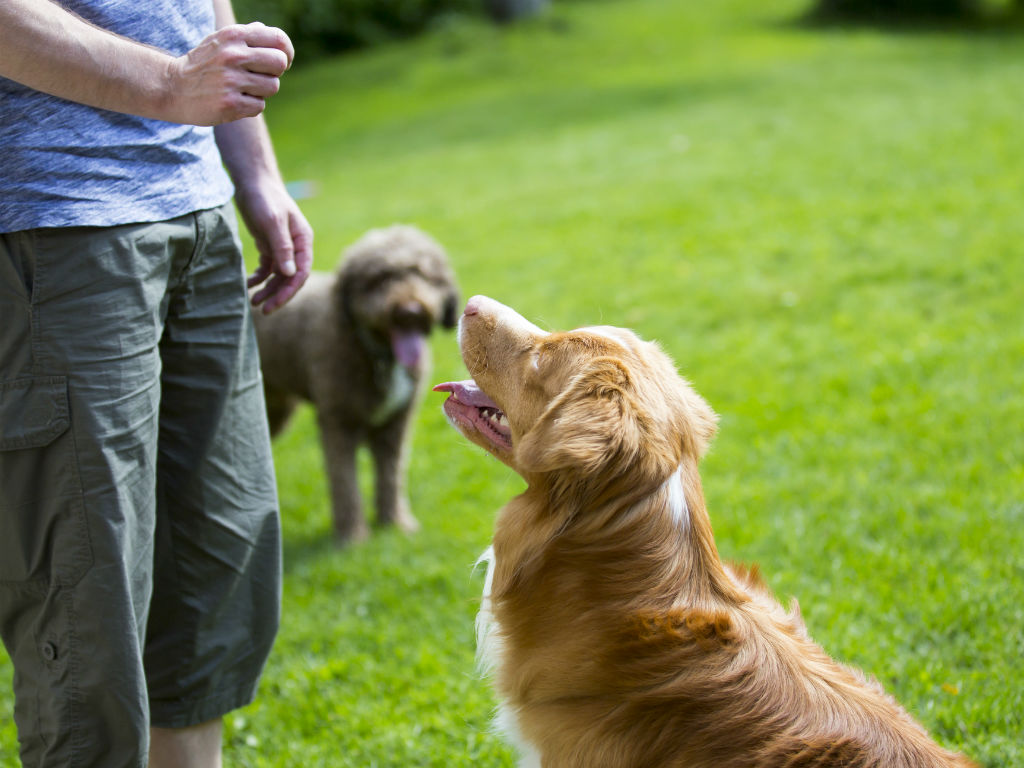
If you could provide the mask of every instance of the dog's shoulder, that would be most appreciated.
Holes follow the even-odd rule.
[[[791,625],[792,629],[806,639],[807,631],[797,599],[792,598],[787,609],[782,605],[765,580],[759,566],[755,564],[729,562],[724,564],[727,572],[735,584],[756,604],[782,622]]]

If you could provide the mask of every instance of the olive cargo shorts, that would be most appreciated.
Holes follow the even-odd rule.
[[[211,720],[251,701],[278,624],[280,600],[280,538],[277,502],[259,367],[233,210],[227,206],[155,224],[0,233],[0,636],[14,664],[15,711],[21,758],[25,766],[143,766],[147,762],[149,726],[181,727]]]

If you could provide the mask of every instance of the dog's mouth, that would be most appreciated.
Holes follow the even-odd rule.
[[[389,333],[389,339],[392,353],[398,363],[411,372],[418,369],[426,351],[426,334],[418,329],[404,329],[392,328]]]
[[[498,451],[508,451],[512,449],[511,430],[506,416],[500,407],[471,379],[466,381],[441,383],[433,387],[433,391],[451,393],[443,405],[444,411],[453,424],[464,431],[471,430],[477,433]]]

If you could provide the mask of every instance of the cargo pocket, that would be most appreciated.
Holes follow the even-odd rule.
[[[20,378],[0,382],[0,584],[33,582],[71,586],[77,583],[92,564],[92,554],[84,513],[84,502],[68,406],[67,378],[63,376]]]

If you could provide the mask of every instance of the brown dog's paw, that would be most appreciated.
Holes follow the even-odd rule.
[[[369,526],[363,521],[357,521],[357,522],[340,526],[336,523],[334,529],[333,542],[338,546],[345,546],[358,543],[369,539],[371,532]]]
[[[407,534],[412,534],[417,532],[421,529],[421,525],[415,517],[407,511],[395,520],[395,524],[397,528]]]
[[[422,526],[411,512],[407,502],[403,501],[396,505],[395,509],[385,514],[378,515],[377,526],[382,527],[393,526],[404,533],[411,534],[418,532]]]

